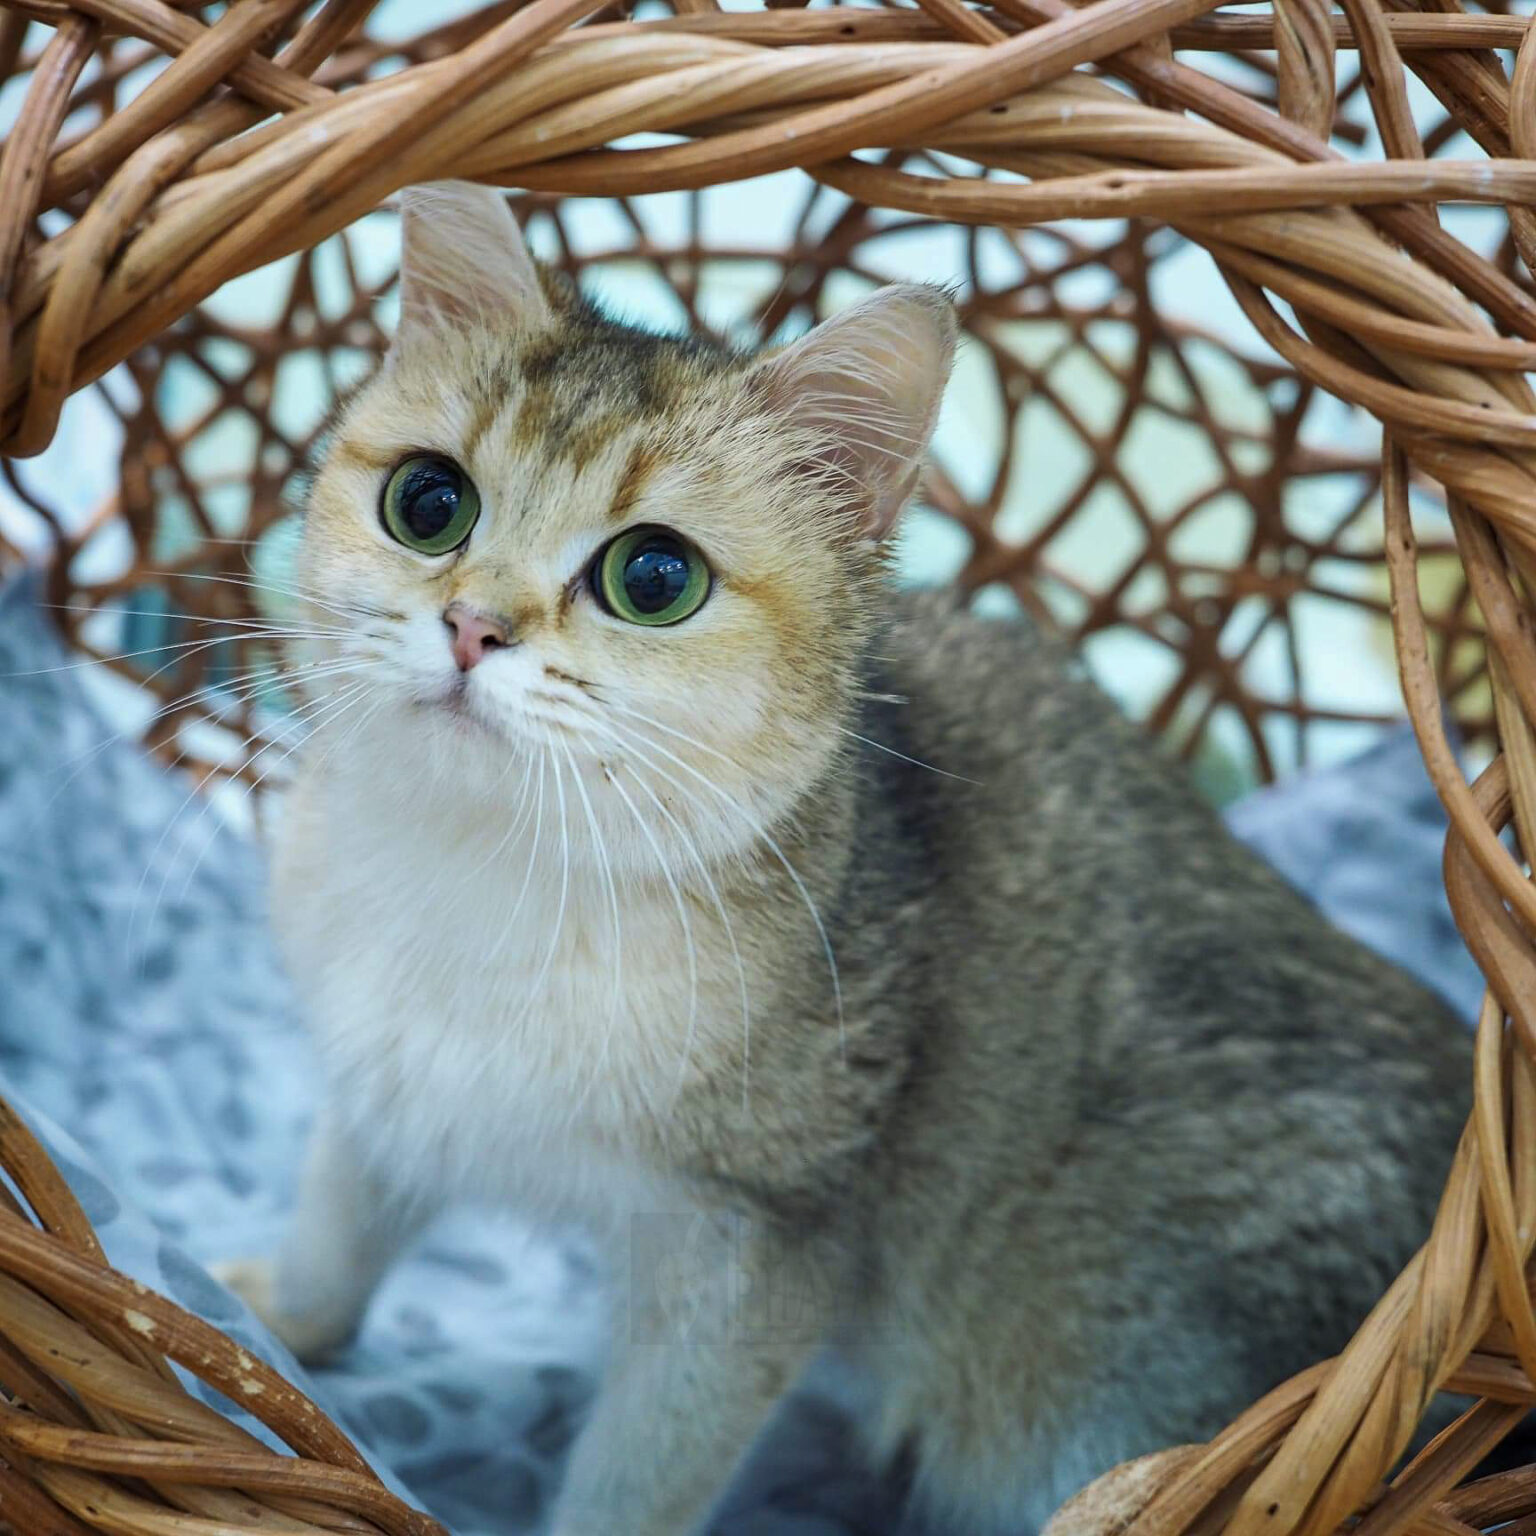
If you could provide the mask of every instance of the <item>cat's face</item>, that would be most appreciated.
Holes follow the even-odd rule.
[[[890,289],[786,351],[758,361],[613,325],[538,277],[499,195],[451,184],[408,195],[401,329],[384,370],[346,412],[310,498],[299,574],[319,629],[315,721],[326,720],[320,695],[355,687],[351,709],[335,708],[334,750],[345,753],[348,713],[360,747],[392,757],[391,772],[450,778],[465,801],[523,804],[535,774],[543,794],[568,796],[643,861],[651,839],[675,825],[723,850],[742,845],[813,786],[840,748],[870,619],[880,540],[910,486],[947,374],[954,325],[947,304],[924,289]]]

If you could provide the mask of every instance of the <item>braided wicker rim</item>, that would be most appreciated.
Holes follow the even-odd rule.
[[[159,0],[0,0],[0,75],[29,75],[19,119],[0,155],[0,447],[19,458],[48,444],[66,398],[150,341],[231,278],[332,235],[406,183],[452,174],[554,196],[695,188],[793,166],[867,205],[981,225],[1131,217],[1166,224],[1210,252],[1254,329],[1308,383],[1372,413],[1385,429],[1381,473],[1393,626],[1405,699],[1429,770],[1451,819],[1445,878],[1458,923],[1490,982],[1476,1050],[1476,1099],[1432,1234],[1344,1352],[1279,1388],[1166,1477],[1129,1526],[1133,1535],[1323,1536],[1355,1518],[1362,1536],[1457,1532],[1536,1516],[1536,1468],[1457,1486],[1536,1400],[1536,1319],[1526,1272],[1536,1240],[1536,888],[1499,838],[1511,822],[1527,848],[1536,832],[1536,496],[1536,291],[1536,42],[1524,17],[1464,13],[1457,1],[1277,0],[1266,15],[1218,16],[1214,0],[921,1],[921,10],[717,11],[713,0],[680,0],[667,20],[615,20],[599,0],[495,3],[402,49],[361,33],[371,0],[327,0],[302,21],[303,0],[235,0],[212,26]],[[48,1232],[0,1214],[0,1378],[27,1412],[0,1412],[2,1506],[24,1530],[197,1531],[172,1513],[185,1508],[235,1529],[431,1529],[372,1485],[350,1445],[269,1373],[256,1400],[299,1457],[266,1460],[167,1381],[166,1355],[237,1391],[253,1366],[210,1329],[108,1272],[62,1186],[11,1121],[0,1154]],[[1486,626],[1499,755],[1469,787],[1447,742],[1409,510],[1409,478],[1442,489],[1469,587]],[[109,38],[129,38],[174,61],[137,96],[73,137],[64,134],[87,65]],[[1340,121],[1335,59],[1354,56],[1384,159],[1347,161],[1329,143]],[[1434,159],[1409,110],[1408,78],[1424,81],[1485,158]],[[1261,100],[1181,60],[1176,50],[1274,54],[1275,101]],[[1508,220],[1502,259],[1487,259],[1440,226],[1435,204],[1489,203]],[[1481,1400],[1393,1480],[1383,1484],[1435,1392],[1447,1388]],[[40,55],[21,57],[29,19],[53,28]],[[639,149],[610,147],[643,130],[682,140]],[[45,239],[35,219],[55,208],[74,221]]]
[[[219,1532],[383,1533],[387,1536],[445,1536],[440,1526],[403,1503],[382,1485],[348,1438],[302,1393],[211,1325],[109,1267],[91,1224],[38,1141],[8,1107],[0,1101],[0,1162],[21,1199],[0,1185],[0,1377],[8,1401],[0,1404],[0,1522],[24,1536],[90,1536],[97,1532],[214,1536]],[[293,1449],[283,1457],[186,1391],[171,1361],[240,1404]]]
[[[1153,305],[1160,267],[1188,248],[1173,232],[1136,221],[1102,239],[1103,226],[1037,229],[1021,275],[988,273],[983,230],[955,227],[953,257],[931,256],[929,266],[963,277],[959,309],[979,410],[994,411],[1003,449],[929,465],[922,502],[957,525],[970,549],[953,581],[962,596],[1001,588],[1077,642],[1107,641],[1165,670],[1137,711],[1219,793],[1304,766],[1337,735],[1401,718],[1378,699],[1323,694],[1314,684],[1309,628],[1345,616],[1389,666],[1388,597],[1379,544],[1380,451],[1319,441],[1308,423],[1325,399],[1287,366]],[[395,274],[363,276],[350,230],[288,264],[269,325],[199,308],[126,362],[131,391],[103,379],[91,392],[123,425],[118,487],[83,520],[45,501],[47,475],[0,460],[10,486],[37,514],[51,546],[48,600],[73,644],[100,667],[126,676],[158,701],[143,740],[170,765],[192,767],[199,780],[240,779],[244,800],[288,770],[271,709],[287,671],[272,648],[272,612],[250,580],[293,522],[291,482],[312,461],[327,413],[279,420],[281,368],[304,360],[340,395],[345,369],[378,357],[386,342],[374,312]],[[568,226],[569,206],[549,194],[524,194],[516,210],[568,274],[603,289],[618,261],[659,283],[696,330],[709,331],[708,285],[724,272],[770,274],[739,328],[761,338],[809,321],[836,283],[874,284],[913,234],[933,227],[920,216],[890,216],[811,183],[803,191],[789,238],[777,249],[699,239],[716,223],[711,193],[686,193],[685,233],[648,228],[654,200],[616,200],[607,205],[633,229],[631,238],[586,249]],[[1442,532],[1427,544],[1430,629],[1439,690],[1469,738],[1491,733],[1480,618],[1450,539]],[[1159,457],[1134,448],[1149,430],[1199,439],[1205,471],[1170,497]],[[1071,476],[1041,498],[1029,417],[1040,410],[1054,423],[1053,460],[1072,464]],[[1108,562],[1091,526],[1106,498],[1138,545],[1130,559]],[[122,624],[144,608],[175,616],[167,660],[144,661],[157,641]],[[106,534],[128,538],[132,557],[93,578],[78,556]],[[1236,538],[1219,557],[1183,542],[1185,529],[1213,513]],[[1120,397],[1113,413],[1096,413],[1073,367],[1086,362]],[[208,449],[232,416],[253,445],[244,463]],[[180,549],[165,543],[167,493],[187,508]],[[191,378],[205,399],[180,417],[162,407]],[[237,485],[249,498],[240,516],[211,504]],[[1007,521],[1025,493],[1033,521],[1021,539]],[[1260,667],[1264,643],[1287,658],[1286,676]],[[199,726],[212,718],[222,727],[217,746]]]

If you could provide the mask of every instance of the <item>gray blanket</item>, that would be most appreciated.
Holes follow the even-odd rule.
[[[577,1249],[549,1245],[490,1212],[448,1215],[386,1281],[357,1344],[334,1367],[307,1377],[200,1265],[214,1259],[270,1251],[289,1201],[313,1096],[312,1062],[264,926],[263,868],[258,850],[220,826],[191,790],[112,733],[92,709],[25,583],[0,591],[0,1088],[46,1138],[100,1231],[114,1263],[231,1332],[306,1388],[355,1435],[391,1481],[461,1536],[507,1536],[537,1529],[586,1396],[600,1310],[592,1273]],[[1408,735],[1399,731],[1347,768],[1300,778],[1237,805],[1231,824],[1337,920],[1444,992],[1470,1019],[1481,984],[1452,927],[1438,880],[1443,819]],[[731,1536],[872,1536],[894,1525],[893,1495],[857,1473],[833,1374],[821,1366],[787,1404],[719,1513],[716,1529]]]

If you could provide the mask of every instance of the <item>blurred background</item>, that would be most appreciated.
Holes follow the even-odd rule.
[[[657,328],[702,327],[747,345],[790,336],[889,277],[953,285],[968,329],[936,439],[933,474],[900,534],[898,565],[904,581],[957,585],[989,612],[1028,606],[1075,635],[1101,684],[1192,762],[1203,789],[1220,803],[1298,767],[1336,762],[1362,749],[1400,710],[1380,569],[1375,422],[1304,385],[1252,332],[1208,257],[1167,230],[1118,221],[1023,230],[963,229],[861,207],[793,172],[710,190],[618,200],[515,199],[536,253],[570,270],[610,310]],[[211,642],[187,615],[280,612],[303,475],[336,398],[368,374],[394,321],[395,219],[384,209],[321,247],[235,281],[165,337],[70,402],[57,441],[38,459],[5,465],[0,487],[0,556],[58,560],[50,594],[74,636],[96,655],[138,654],[91,670],[90,685],[125,730],[143,735],[165,759],[193,765],[223,812],[246,824],[261,790],[284,778],[286,696],[259,639]],[[1444,691],[1473,737],[1486,725],[1475,618],[1454,561],[1433,558],[1448,531],[1434,499],[1418,506]],[[452,46],[483,23],[462,0],[383,0],[369,21],[369,39],[334,64],[373,77]],[[143,87],[164,62],[154,51],[126,41],[89,68],[77,90],[79,127]],[[1341,52],[1338,145],[1350,154],[1379,155],[1351,53]],[[1191,59],[1262,99],[1274,95],[1273,55],[1199,53]],[[1476,157],[1479,148],[1451,130],[1431,89],[1415,79],[1412,98],[1431,153]],[[1498,210],[1453,210],[1453,232],[1492,255],[1506,228]],[[19,103],[20,79],[0,93],[0,132]]]
[[[397,222],[387,206],[321,246],[239,279],[67,404],[58,437],[38,458],[0,462],[0,1090],[41,1128],[118,1266],[205,1316],[309,1387],[416,1499],[465,1536],[535,1531],[587,1395],[600,1298],[584,1254],[479,1214],[449,1219],[387,1280],[355,1348],[311,1382],[197,1265],[274,1248],[289,1205],[318,1075],[270,940],[257,827],[303,742],[266,624],[293,608],[290,565],[306,476],[336,402],[373,369],[394,323]],[[943,587],[999,616],[1026,608],[1075,639],[1100,683],[1190,766],[1233,827],[1334,919],[1473,1012],[1483,989],[1439,890],[1444,819],[1401,718],[1381,557],[1376,423],[1311,388],[1252,332],[1209,257],[1166,228],[1114,220],[1024,230],[959,228],[861,206],[796,172],[695,192],[611,201],[512,194],[533,248],[620,316],[662,329],[701,328],[746,346],[787,338],[893,277],[947,285],[966,329],[926,483],[894,551],[902,581]],[[892,1493],[857,1477],[831,1380],[796,1395],[721,1529],[733,1536],[869,1536],[893,1528]],[[1490,728],[1479,628],[1437,495],[1414,497],[1439,680],[1475,757]],[[384,0],[318,77],[342,88],[455,50],[518,4]],[[103,46],[76,85],[61,143],[86,135],[165,67],[159,50],[124,38]],[[1435,92],[1440,55],[1410,54],[1410,97],[1429,154],[1477,159],[1484,150],[1450,125]],[[1210,51],[1193,37],[1181,60],[1272,106],[1277,88],[1272,50]],[[1335,146],[1346,155],[1381,155],[1352,51],[1340,50]],[[1449,209],[1443,224],[1522,283],[1501,210]],[[0,136],[10,129],[49,27],[31,24],[0,100]],[[976,169],[930,152],[881,154],[914,173]],[[85,196],[39,221],[40,238],[59,232]],[[658,0],[640,0],[637,17],[672,15]],[[85,655],[67,657],[45,619]],[[213,21],[219,3],[179,7]]]

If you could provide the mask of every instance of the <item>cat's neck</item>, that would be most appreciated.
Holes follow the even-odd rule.
[[[605,899],[623,904],[659,900],[758,901],[765,886],[803,887],[827,900],[841,877],[856,789],[855,776],[832,764],[811,789],[790,804],[743,802],[708,771],[674,755],[662,761],[603,760],[548,746],[527,750],[470,739],[459,745],[450,733],[402,729],[397,724],[342,753],[321,744],[302,765],[328,833],[370,860],[388,860],[390,847],[411,846],[413,857],[438,867],[443,881],[483,876],[493,881],[561,882],[568,891],[601,889]]]

